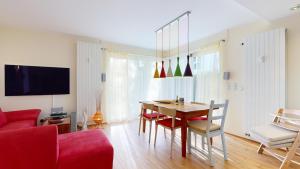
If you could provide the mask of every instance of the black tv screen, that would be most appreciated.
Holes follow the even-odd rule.
[[[69,94],[70,92],[70,68],[43,67],[33,66],[11,65],[5,65],[5,96],[11,96],[34,95],[48,95]]]

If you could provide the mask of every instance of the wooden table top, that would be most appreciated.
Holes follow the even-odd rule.
[[[140,101],[140,103],[153,104],[155,106],[160,107],[164,107],[170,109],[176,109],[176,111],[185,112],[191,112],[202,111],[209,110],[210,106],[209,105],[205,105],[190,103],[186,103],[182,104],[173,102],[169,104],[165,103],[161,103],[154,101]]]
[[[64,121],[60,123],[55,124],[53,123],[54,124],[49,124],[48,118],[44,123],[43,121],[42,126],[53,125],[58,125],[56,126],[63,125],[70,125],[71,120],[70,117],[66,117],[65,119],[64,117]]]

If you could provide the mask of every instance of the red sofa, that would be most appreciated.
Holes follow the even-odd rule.
[[[41,111],[40,109],[36,109],[22,110],[17,111],[3,112],[0,107],[0,131],[3,130],[15,129],[19,129],[37,126],[37,122],[39,115]]]
[[[101,130],[94,130],[82,131],[58,135],[57,128],[56,126],[45,126],[41,127],[37,127],[24,129],[0,131],[0,168],[7,169],[112,169],[113,165],[113,148],[109,141]]]

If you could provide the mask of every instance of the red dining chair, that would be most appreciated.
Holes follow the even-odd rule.
[[[149,122],[149,143],[150,145],[151,137],[152,125],[152,121],[156,120],[157,118],[160,119],[165,117],[165,116],[156,112],[154,112],[154,106],[153,104],[149,104],[143,103],[142,106],[140,115],[139,130],[139,136],[140,134],[142,120],[150,121]],[[152,113],[147,113],[147,110],[150,110],[151,112]],[[145,109],[146,111],[146,112],[144,111]]]
[[[157,116],[155,130],[155,135],[154,146],[156,146],[156,142],[157,136],[158,125],[162,126],[165,130],[166,128],[171,130],[171,151],[170,156],[172,159],[172,152],[175,135],[175,130],[179,128],[181,128],[182,122],[181,124],[181,120],[176,119],[176,109],[170,109],[162,107],[159,107],[158,110],[158,112],[168,117],[164,118],[165,119],[159,119]]]

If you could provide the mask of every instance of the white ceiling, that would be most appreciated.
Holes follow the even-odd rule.
[[[273,18],[288,14],[287,10],[291,7],[292,1],[286,0],[222,0],[128,0],[28,0],[0,0],[0,24],[5,25],[16,26],[41,30],[53,31],[92,37],[114,42],[146,48],[155,48],[155,37],[154,30],[187,10],[191,10],[190,21],[191,32],[190,33],[192,41],[208,36],[234,26],[254,21],[263,17],[267,19]],[[272,9],[266,9],[266,6],[271,3]]]
[[[295,6],[298,4],[300,4],[300,0],[234,0],[254,12],[261,17],[267,20],[273,20],[286,16],[290,15],[298,11],[291,11],[290,8]]]

